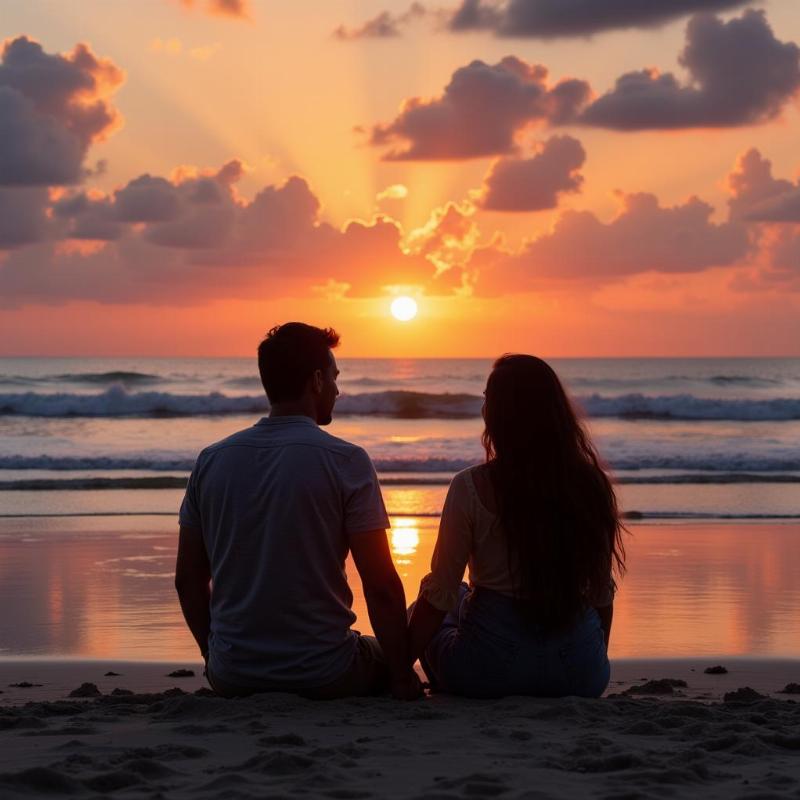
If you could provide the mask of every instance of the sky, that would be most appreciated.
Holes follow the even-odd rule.
[[[599,12],[596,0],[368,0],[140,0],[136,4],[80,0],[29,0],[4,4],[0,34],[0,356],[202,356],[250,355],[268,327],[293,319],[336,328],[342,334],[341,356],[486,357],[517,349],[547,357],[800,355],[800,6],[793,0],[672,0],[605,0]],[[398,322],[388,311],[394,297],[413,296],[420,310],[412,322]]]

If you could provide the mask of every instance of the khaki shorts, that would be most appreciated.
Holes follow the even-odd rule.
[[[343,675],[325,686],[311,688],[286,685],[265,685],[257,688],[241,686],[226,682],[215,676],[207,668],[206,677],[211,688],[219,695],[230,698],[247,696],[258,693],[274,691],[294,693],[310,699],[326,700],[352,696],[367,696],[383,694],[389,690],[389,675],[387,663],[379,643],[374,637],[361,635],[358,637],[356,654],[350,667]]]

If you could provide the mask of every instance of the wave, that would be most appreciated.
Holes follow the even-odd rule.
[[[162,417],[263,413],[268,407],[265,396],[230,397],[217,392],[200,395],[181,395],[163,392],[144,392],[130,393],[122,386],[116,385],[101,393],[92,395],[64,393],[40,394],[31,392],[15,394],[0,394],[0,415],[21,415],[37,417],[120,417],[129,416]]]
[[[217,392],[206,394],[187,395],[164,392],[130,392],[121,385],[115,385],[103,392],[91,395],[64,393],[45,394],[32,392],[0,394],[0,415],[20,415],[36,417],[166,417],[232,414],[262,414],[269,408],[265,395],[230,396]],[[655,396],[636,394],[609,396],[593,394],[577,400],[579,404],[591,418],[613,417],[627,419],[682,420],[783,421],[800,419],[800,397],[762,399],[719,399],[699,397],[690,394]],[[381,392],[344,395],[338,401],[335,412],[339,415],[360,415],[410,419],[427,418],[461,419],[479,416],[482,403],[481,396],[458,393],[430,393],[407,391],[385,391]]]
[[[132,371],[110,371],[94,373],[65,373],[45,378],[45,380],[57,380],[71,383],[102,384],[109,384],[120,383],[126,385],[151,385],[161,383],[166,380],[162,377],[157,375]]]
[[[712,455],[690,454],[674,456],[644,455],[634,457],[611,458],[611,470],[620,473],[615,479],[621,483],[680,483],[795,482],[800,471],[800,456],[750,455],[736,453]],[[115,456],[98,456],[8,455],[0,456],[0,470],[19,472],[31,471],[64,472],[110,472],[131,471],[189,473],[194,465],[194,457],[154,453],[147,455]],[[420,482],[436,482],[476,463],[476,459],[462,458],[425,457],[389,458],[378,456],[372,460],[383,481],[409,482],[407,475],[417,475]],[[636,475],[648,470],[662,474]]]
[[[650,396],[639,394],[630,394],[614,397],[608,397],[595,394],[577,400],[588,416],[593,418],[614,417],[628,419],[680,420],[693,421],[723,420],[732,421],[786,421],[800,419],[800,398],[742,399],[723,399],[699,397],[687,394],[658,396]]]
[[[65,478],[44,478],[0,480],[0,491],[82,491],[164,489],[185,489],[188,475],[178,476],[165,476],[95,477]],[[722,474],[689,474],[618,478],[615,483],[622,485],[723,485],[746,484],[800,484],[800,474],[753,474],[726,473]],[[414,475],[410,477],[394,476],[380,476],[380,483],[385,486],[448,486],[451,477],[445,473],[427,476]]]

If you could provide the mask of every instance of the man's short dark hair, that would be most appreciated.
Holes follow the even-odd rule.
[[[258,346],[258,363],[261,380],[268,398],[271,404],[296,400],[302,395],[308,380],[316,370],[327,368],[330,363],[329,350],[339,345],[339,334],[332,328],[320,328],[298,322],[291,322],[271,328]]]

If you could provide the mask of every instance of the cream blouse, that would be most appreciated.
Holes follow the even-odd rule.
[[[431,562],[431,572],[422,579],[420,593],[432,606],[443,611],[450,611],[456,608],[459,587],[463,579],[465,568],[469,566],[469,584],[492,590],[508,596],[514,596],[514,588],[509,568],[509,559],[507,546],[498,515],[488,510],[479,499],[472,476],[475,466],[456,473],[450,485],[442,512],[437,540]],[[586,600],[594,607],[609,606],[613,600],[613,582],[609,574],[609,586]]]

